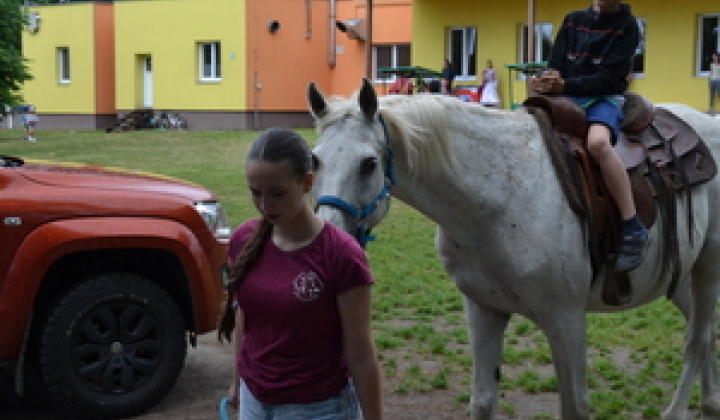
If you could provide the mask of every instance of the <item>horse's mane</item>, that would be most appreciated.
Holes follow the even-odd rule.
[[[392,95],[379,98],[379,113],[384,119],[391,133],[391,140],[399,156],[404,156],[410,173],[416,174],[420,171],[451,170],[455,162],[448,136],[448,127],[450,123],[457,124],[463,121],[468,124],[472,121],[472,114],[495,112],[476,105],[467,104],[455,98],[441,95],[420,94],[411,96]],[[317,121],[319,131],[341,119],[360,112],[356,96],[350,99],[335,97],[330,98],[329,112]]]

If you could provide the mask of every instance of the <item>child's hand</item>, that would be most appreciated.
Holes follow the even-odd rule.
[[[554,70],[546,70],[539,75],[532,78],[530,83],[530,87],[532,91],[543,94],[560,93],[564,92],[565,83],[558,71]]]

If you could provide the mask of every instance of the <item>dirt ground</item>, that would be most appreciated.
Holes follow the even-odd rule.
[[[167,397],[146,414],[135,418],[139,420],[219,420],[218,403],[225,395],[230,380],[232,361],[232,345],[219,345],[214,333],[199,337],[198,348],[189,348],[185,367],[175,386]],[[402,395],[391,392],[395,387],[392,378],[384,382],[385,413],[387,420],[470,420],[470,415],[466,406],[455,401],[455,393],[448,391],[436,391]],[[26,400],[15,400],[3,394],[0,397],[0,420],[71,420],[67,416],[52,407],[39,406],[36,401]],[[536,413],[552,413],[557,416],[557,396],[553,394],[527,395],[515,395],[511,394],[502,396],[502,401],[511,402],[515,405],[516,414],[512,417],[499,414],[496,420],[525,419],[532,419]]]

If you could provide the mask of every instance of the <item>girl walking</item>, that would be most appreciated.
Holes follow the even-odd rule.
[[[228,251],[232,269],[227,305],[218,332],[220,340],[235,337],[235,376],[228,392],[234,406],[239,406],[238,420],[360,420],[382,420],[382,407],[380,371],[370,327],[372,279],[364,252],[351,236],[315,215],[308,198],[313,182],[314,171],[312,154],[302,137],[290,130],[272,128],[262,133],[252,144],[246,160],[245,174],[252,199],[261,219],[245,222],[233,234]]]

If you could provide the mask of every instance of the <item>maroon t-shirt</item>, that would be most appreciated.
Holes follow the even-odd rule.
[[[311,243],[298,250],[287,252],[281,250],[270,240],[266,241],[260,255],[238,290],[236,298],[245,316],[244,336],[237,368],[247,387],[259,401],[270,404],[305,403],[321,401],[338,393],[347,383],[348,374],[343,356],[342,331],[337,301],[338,296],[357,286],[373,283],[364,252],[352,237],[326,221],[323,229]],[[258,225],[258,220],[242,224],[233,234],[228,251],[231,261],[235,259]]]

